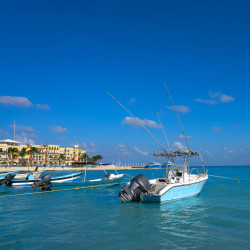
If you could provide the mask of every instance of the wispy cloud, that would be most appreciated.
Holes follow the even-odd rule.
[[[177,112],[182,113],[188,113],[192,110],[187,106],[181,105],[176,105],[175,107],[177,111]],[[174,110],[174,107],[172,106],[167,106],[166,108],[170,110]]]
[[[215,92],[209,91],[208,93],[210,97],[210,99],[204,99],[196,98],[195,100],[198,102],[207,104],[211,105],[221,103],[227,103],[232,102],[234,101],[234,97],[224,94],[219,93],[221,92]]]
[[[225,146],[224,145],[224,149],[227,153],[232,154],[235,152],[235,151]]]
[[[173,136],[176,138],[183,140],[185,140],[185,139],[184,135],[181,134],[177,136]],[[187,139],[191,139],[193,137],[186,135],[186,136]]]
[[[144,120],[137,118],[144,126],[152,128],[161,128],[161,125],[156,123],[156,122],[151,120],[145,119]],[[126,117],[122,122],[122,124],[124,124],[134,127],[138,127],[140,126],[138,122],[132,117]]]
[[[141,155],[146,156],[148,155],[148,152],[147,151],[143,151],[138,148],[139,147],[134,147],[134,149],[137,153]]]
[[[25,97],[9,96],[0,96],[0,103],[7,106],[15,106],[25,108],[32,106],[32,103]]]
[[[50,108],[51,107],[47,104],[36,104],[36,106],[38,109],[45,110],[49,110]]]
[[[29,144],[34,145],[35,143],[34,139],[38,137],[34,134],[30,134],[23,132],[20,133],[22,134],[17,134],[16,136],[16,140],[22,143],[23,144]]]
[[[128,103],[130,105],[134,104],[135,102],[136,104],[136,98],[131,97]]]
[[[96,153],[95,144],[96,143],[90,142],[92,143],[87,143],[83,142],[79,143],[80,142],[73,142],[75,143],[71,143],[72,148],[74,145],[78,145],[79,149],[81,149],[87,152],[88,153]]]
[[[66,133],[68,131],[67,128],[64,128],[60,126],[52,126],[48,128],[50,129],[50,130],[55,133]]]
[[[212,129],[216,132],[221,132],[223,129],[221,127],[213,126]]]
[[[198,102],[207,104],[212,105],[213,104],[217,104],[218,102],[214,100],[205,99],[201,99],[198,98],[194,99]]]
[[[114,151],[119,154],[125,155],[129,155],[130,153],[126,146],[122,144],[118,144],[114,147]]]
[[[9,136],[9,134],[7,130],[1,129],[0,130],[0,136],[5,136],[5,137]]]
[[[65,138],[61,137],[59,138],[57,138],[57,140],[63,142],[61,141],[65,141]]]
[[[226,103],[235,101],[233,100],[235,99],[231,96],[225,95],[226,94],[221,94],[219,99],[221,103]]]
[[[32,128],[33,127],[20,125],[15,125],[15,129],[16,131],[25,132],[33,132],[36,130]],[[10,125],[10,126],[13,130],[14,126],[14,125]]]
[[[187,148],[180,142],[176,141],[172,144],[172,148],[173,148],[177,150],[181,150]]]

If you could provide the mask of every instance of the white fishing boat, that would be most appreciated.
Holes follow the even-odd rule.
[[[182,150],[172,151],[160,120],[160,123],[169,147],[169,151],[166,150],[141,122],[116,99],[112,95],[108,93],[111,97],[129,113],[150,135],[162,149],[162,153],[155,153],[154,155],[158,157],[163,157],[167,158],[167,163],[171,162],[166,169],[166,176],[162,178],[158,178],[149,180],[146,176],[141,174],[135,177],[121,189],[119,194],[121,201],[128,202],[134,201],[139,202],[155,202],[160,203],[196,195],[200,193],[204,185],[208,178],[207,171],[204,166],[202,158],[199,152],[195,151],[191,151],[183,128],[178,114],[168,89],[164,81],[164,83],[180,124],[187,146],[188,150]],[[200,157],[202,165],[200,168],[190,168],[190,158],[195,156]],[[180,160],[182,164],[176,164]]]

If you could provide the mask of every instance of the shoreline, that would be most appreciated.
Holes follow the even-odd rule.
[[[136,166],[138,167],[130,166],[126,166],[120,167],[122,166],[118,166],[114,168],[106,167],[63,167],[40,167],[39,166],[38,171],[85,171],[85,169],[88,171],[101,171],[106,170],[104,171],[125,170],[129,170],[144,169],[148,169],[143,166]],[[0,173],[11,172],[17,171],[20,170],[20,172],[34,172],[36,168],[36,166],[32,167],[27,166],[21,167],[12,167],[9,166],[5,167],[0,167]]]

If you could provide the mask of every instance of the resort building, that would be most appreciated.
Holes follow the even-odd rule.
[[[78,145],[74,145],[73,147],[68,147],[62,148],[58,145],[21,145],[21,143],[17,141],[8,139],[0,141],[0,164],[11,165],[65,165],[70,166],[74,162],[81,160],[86,151],[78,149]]]

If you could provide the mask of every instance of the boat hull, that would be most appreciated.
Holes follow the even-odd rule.
[[[119,185],[123,179],[124,176],[122,174],[122,176],[117,178],[111,179],[99,179],[87,181],[80,181],[62,182],[64,183],[56,182],[52,183],[52,188],[60,188],[67,187],[78,188],[76,187],[83,188],[105,188],[114,186]]]
[[[145,194],[142,195],[142,202],[147,202],[162,203],[177,199],[179,199],[187,197],[196,195],[200,193],[207,179],[201,181],[190,184],[185,184],[171,187],[171,188],[161,195],[157,195]]]
[[[81,177],[82,173],[78,173],[80,174],[74,174],[64,175],[60,177],[52,178],[51,182],[52,184],[55,183],[66,182],[70,182],[78,180]],[[41,179],[29,180],[19,180],[17,179],[12,181],[12,186],[32,186],[34,182],[36,182],[40,180]]]

